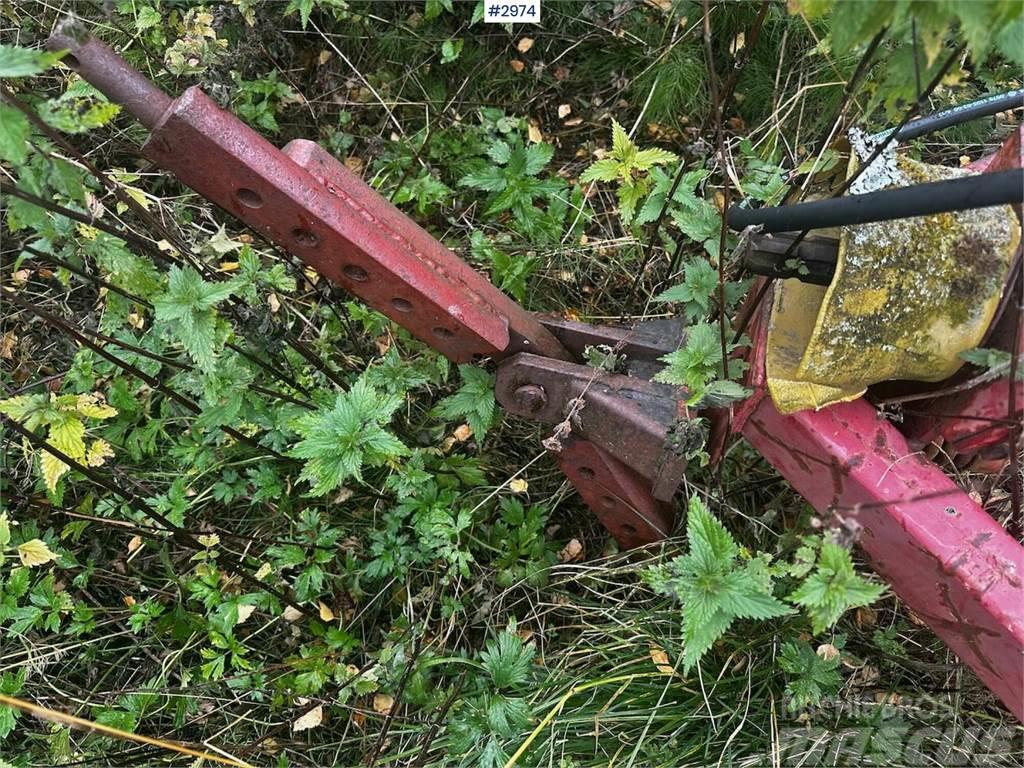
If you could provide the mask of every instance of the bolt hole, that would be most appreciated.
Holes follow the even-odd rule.
[[[251,189],[245,188],[238,188],[236,195],[240,203],[249,208],[259,208],[263,206],[264,202],[262,198],[258,193]]]
[[[407,313],[413,309],[413,306],[411,302],[403,298],[396,297],[391,300],[391,303],[394,309],[400,312]]]
[[[612,509],[616,506],[616,502],[614,498],[610,496],[606,495],[600,498],[600,502],[603,507],[607,509]]]
[[[61,64],[62,63],[73,69],[77,69],[80,63],[78,59],[73,55],[69,53],[64,56],[61,60]]]
[[[621,532],[627,535],[634,535],[637,533],[637,529],[633,525],[626,523],[621,526]]]
[[[949,516],[957,516],[957,510],[952,506],[947,506],[944,511]]]
[[[455,334],[447,328],[441,327],[435,327],[433,330],[434,335],[440,338],[447,339],[452,338]]]
[[[370,278],[366,270],[356,265],[348,265],[343,268],[343,274],[351,280],[358,282],[365,282]]]
[[[584,466],[579,468],[578,472],[582,477],[587,479],[591,479],[595,477],[595,473],[593,469],[589,467]]]
[[[307,229],[298,228],[292,231],[292,236],[296,243],[305,247],[313,247],[317,245],[319,241],[319,239],[315,233]]]

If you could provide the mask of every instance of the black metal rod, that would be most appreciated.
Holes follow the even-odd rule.
[[[903,141],[919,137],[926,134],[975,119],[990,116],[1011,109],[1024,107],[1024,88],[990,96],[944,110],[909,122],[897,131],[896,140]],[[887,132],[883,132],[872,138],[883,138]]]
[[[878,222],[962,210],[968,210],[1007,204],[1024,202],[1024,169],[1014,169],[960,178],[792,205],[754,209],[730,208],[727,216],[729,226],[736,230],[759,225],[764,233],[788,232]]]

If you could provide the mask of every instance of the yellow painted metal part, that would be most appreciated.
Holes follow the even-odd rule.
[[[994,316],[1022,233],[1010,205],[843,228],[840,235],[836,274],[828,288],[786,280],[776,290],[769,328],[766,362],[769,393],[782,414],[820,407],[857,398],[872,384],[887,380],[941,381],[964,365],[959,353],[979,345]],[[927,165],[900,156],[894,163],[901,184],[927,182],[969,174],[963,170]]]

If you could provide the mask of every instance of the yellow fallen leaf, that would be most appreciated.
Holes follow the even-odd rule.
[[[333,57],[333,51],[327,50],[322,50],[318,56],[318,64],[322,66]]]
[[[655,645],[651,645],[649,649],[649,654],[652,661],[660,673],[670,675],[674,673],[674,669],[666,652],[661,648]]]
[[[46,564],[57,559],[57,554],[53,553],[45,542],[37,538],[25,542],[18,546],[17,551],[22,564],[27,567],[34,567]]]
[[[467,424],[463,424],[454,430],[453,435],[456,441],[461,443],[466,441],[473,435],[472,428]]]
[[[530,121],[528,128],[528,137],[531,142],[535,143],[539,143],[543,141],[543,135],[539,125],[534,121]]]
[[[31,276],[31,270],[26,269],[15,270],[11,275],[11,282],[18,287],[24,286],[28,281]]]
[[[212,548],[216,546],[221,542],[218,534],[214,533],[215,534],[205,534],[197,536],[197,540],[203,547]]]
[[[293,623],[297,621],[303,617],[303,613],[292,606],[286,606],[283,612],[283,618],[287,621]]]
[[[272,573],[272,565],[268,562],[264,562],[256,572],[255,571],[254,577],[258,580],[262,580]]]
[[[525,63],[518,59],[511,59],[509,63],[511,68],[517,73],[521,73],[525,68]]]
[[[126,595],[121,599],[125,605],[130,608],[136,605],[137,603],[136,599],[130,595]]]
[[[527,53],[533,46],[535,42],[533,38],[527,37],[522,37],[516,45],[516,49],[521,53]]]
[[[138,535],[134,535],[129,541],[127,549],[129,554],[134,552],[139,549],[142,545],[142,537]]]
[[[293,732],[298,732],[315,728],[320,726],[323,720],[323,709],[322,705],[318,705],[295,720],[292,725]]]
[[[388,694],[378,693],[374,695],[372,704],[374,711],[380,714],[385,714],[391,711],[391,710],[394,705],[394,698]]]
[[[510,481],[509,488],[512,492],[518,494],[527,492],[529,486],[528,481],[520,478],[517,478]]]
[[[572,111],[571,104],[565,103],[560,105],[559,106],[557,112],[559,118],[562,119],[569,115]]]
[[[256,605],[238,605],[238,618],[235,624],[241,624],[247,620],[252,615],[256,608]]]
[[[732,41],[730,45],[730,53],[734,56],[745,47],[745,33],[740,31]]]
[[[319,613],[320,619],[326,622],[331,622],[335,620],[335,615],[329,606],[322,601],[318,601]]]
[[[270,308],[272,314],[276,314],[280,309],[281,305],[280,301],[276,295],[276,293],[271,292],[267,297],[267,301]]]
[[[220,263],[220,271],[227,272],[231,272],[239,270],[239,262],[235,261],[226,261]]]

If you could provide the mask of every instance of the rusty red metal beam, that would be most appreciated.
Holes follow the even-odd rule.
[[[768,397],[763,399],[744,424],[743,435],[831,524],[854,531],[873,568],[889,582],[895,592],[959,655],[1018,718],[1024,719],[1024,549],[936,465],[908,446],[905,438],[864,399],[788,416],[780,415]]]

